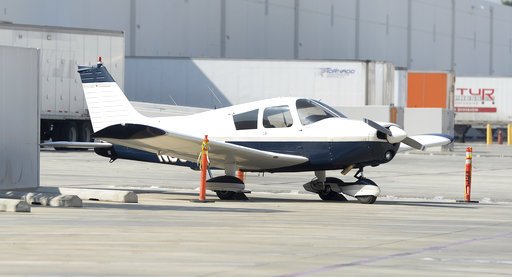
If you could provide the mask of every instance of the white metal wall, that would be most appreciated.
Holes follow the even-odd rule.
[[[481,75],[512,76],[512,8],[481,0],[287,0],[148,0],[80,1],[52,0],[2,0],[0,4],[0,20],[21,23],[124,30],[126,34],[126,52],[128,56],[229,58],[326,59],[368,59],[389,61],[400,67],[407,67],[413,70],[455,70],[458,75],[470,76]]]
[[[284,96],[300,96],[318,99],[335,106],[362,106],[367,104],[367,63],[354,61],[303,61],[264,60],[200,59],[170,58],[166,59],[142,58],[130,58],[125,61],[127,65],[126,84],[126,93],[129,99],[136,101],[210,108],[221,107],[269,98]],[[381,92],[386,90],[387,83],[383,75],[385,70],[376,70],[372,75],[373,90]],[[372,104],[389,104],[389,100],[384,101],[383,96],[378,99],[374,95],[383,93],[372,93]],[[383,63],[372,67],[384,67]],[[390,76],[389,81],[394,81]]]
[[[39,51],[34,49],[0,46],[0,189],[30,188],[39,186],[39,59]]]
[[[88,117],[82,86],[77,71],[77,65],[91,65],[97,62],[98,56],[102,56],[104,63],[120,86],[124,88],[124,38],[120,32],[99,32],[74,29],[44,28],[6,24],[0,24],[0,45],[40,49],[42,78],[41,83],[41,113],[44,118],[56,117],[61,118],[79,118]]]

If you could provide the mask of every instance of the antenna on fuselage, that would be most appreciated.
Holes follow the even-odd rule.
[[[207,86],[207,87],[216,100],[218,101],[221,106],[225,106],[220,100],[217,96],[213,90],[210,86]]]
[[[170,94],[167,96],[171,99],[175,106],[178,106],[176,102]]]

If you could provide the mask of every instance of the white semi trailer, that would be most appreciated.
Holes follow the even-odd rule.
[[[318,60],[260,60],[222,59],[129,57],[126,61],[127,65],[127,95],[130,100],[155,103],[210,108],[215,108],[280,96],[300,96],[319,99],[333,106],[393,105],[394,66],[390,63],[374,61]]]
[[[95,64],[100,56],[119,85],[123,88],[124,80],[124,58],[125,54],[124,35],[122,31],[112,31],[44,26],[25,25],[6,23],[0,23],[0,45],[40,49],[39,76],[40,99],[41,105],[40,109],[41,121],[40,128],[41,140],[90,141],[92,130],[80,80],[77,70],[77,65],[90,65]]]
[[[494,127],[505,127],[512,122],[512,78],[508,77],[462,77],[456,76],[454,99],[455,113],[455,124],[456,132],[464,139],[465,135],[469,128],[482,129],[489,123]]]

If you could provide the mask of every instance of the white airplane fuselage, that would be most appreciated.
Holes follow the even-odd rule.
[[[207,135],[210,139],[257,149],[285,154],[304,156],[308,158],[309,162],[305,164],[289,167],[264,170],[272,172],[304,171],[342,169],[351,166],[355,168],[371,165],[373,166],[390,161],[398,150],[399,143],[390,144],[385,138],[378,138],[376,130],[360,120],[353,120],[341,117],[331,117],[306,125],[302,123],[296,108],[296,100],[304,98],[284,97],[248,103],[209,111],[187,116],[166,117],[152,118],[152,122],[144,123],[168,131],[178,130],[182,133],[197,136]],[[263,111],[267,108],[276,106],[281,107],[289,107],[292,122],[290,126],[278,128],[266,128],[263,124]],[[251,129],[237,130],[234,123],[233,116],[252,110],[258,110],[257,125]],[[388,127],[394,124],[388,123]]]

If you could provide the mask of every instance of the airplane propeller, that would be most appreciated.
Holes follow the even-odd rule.
[[[392,143],[396,143],[401,142],[413,148],[424,151],[425,146],[420,143],[412,138],[408,137],[404,130],[395,126],[391,126],[387,128],[369,119],[364,118],[364,122],[373,128],[385,134],[388,142]]]

